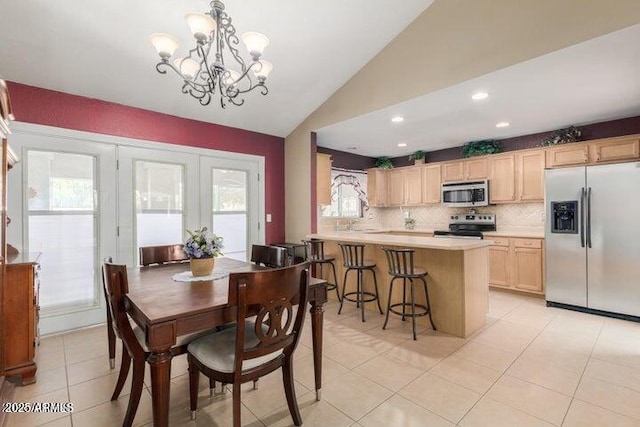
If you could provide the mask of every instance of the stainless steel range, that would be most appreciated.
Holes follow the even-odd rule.
[[[473,239],[484,239],[483,232],[496,230],[496,221],[495,214],[487,213],[480,214],[472,213],[466,214],[455,214],[450,216],[449,230],[444,231],[434,230],[434,237],[466,238]]]

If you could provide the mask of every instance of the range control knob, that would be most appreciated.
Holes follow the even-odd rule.
[[[453,221],[454,217],[452,214],[450,218],[451,219],[452,219]]]
[[[457,220],[458,218],[457,214],[454,218],[455,219]]]

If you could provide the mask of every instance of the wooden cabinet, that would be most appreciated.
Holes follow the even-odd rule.
[[[636,136],[637,137],[631,137],[615,138],[589,143],[589,155],[591,163],[598,163],[622,161],[632,160],[636,160],[640,158],[640,138]]]
[[[496,203],[513,202],[516,200],[515,187],[515,154],[501,154],[492,156],[490,163],[490,178],[489,187],[490,203]]]
[[[387,197],[388,193],[388,170],[377,168],[367,169],[367,194],[369,206],[374,207],[384,207],[388,205],[388,201]]]
[[[541,239],[508,238],[486,237],[494,241],[494,246],[489,247],[489,285],[539,294],[544,294],[543,277],[543,244]]]
[[[581,143],[572,143],[546,149],[547,160],[546,163],[551,168],[564,166],[581,165],[587,164],[589,160],[588,149],[588,145]]]
[[[442,182],[446,182],[465,181],[486,179],[488,176],[488,157],[484,156],[476,159],[451,162],[442,164]]]
[[[516,153],[516,166],[517,188],[517,200],[524,202],[542,202],[544,199],[544,172],[546,161],[545,152],[541,150],[525,151]]]
[[[397,206],[418,205],[422,204],[422,169],[419,165],[410,167],[393,169],[388,174],[388,205]]]
[[[422,168],[423,180],[422,179],[423,198],[422,202],[426,204],[441,203],[441,165],[437,164],[435,165],[428,165]]]
[[[23,385],[30,384],[36,381],[35,375],[37,368],[35,360],[39,336],[38,331],[39,309],[38,301],[39,285],[39,266],[38,262],[39,254],[19,254],[16,258],[8,262],[6,266],[6,271],[3,308],[4,324],[11,326],[5,329],[5,349],[4,360],[6,377],[20,376]]]
[[[317,204],[324,205],[331,205],[331,168],[332,162],[330,154],[316,153],[316,180]]]

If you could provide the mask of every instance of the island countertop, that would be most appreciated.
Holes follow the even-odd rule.
[[[386,234],[383,232],[379,233],[350,231],[345,231],[341,232],[327,232],[307,235],[308,238],[314,238],[326,240],[368,244],[430,249],[458,251],[459,250],[467,250],[490,246],[494,243],[489,240],[481,240],[439,237],[438,238],[432,237]]]

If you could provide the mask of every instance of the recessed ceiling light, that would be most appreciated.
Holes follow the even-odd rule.
[[[477,92],[473,94],[471,98],[474,100],[480,100],[488,98],[488,93],[484,92]]]
[[[500,122],[495,125],[498,128],[502,128],[510,126],[510,123],[508,122]]]
[[[403,147],[407,147],[407,143],[398,143],[397,146],[403,148]]]
[[[404,121],[404,118],[400,116],[396,116],[392,118],[391,121],[395,123],[399,123]]]

